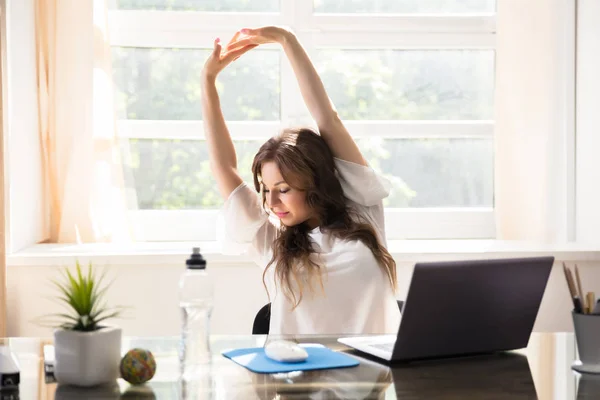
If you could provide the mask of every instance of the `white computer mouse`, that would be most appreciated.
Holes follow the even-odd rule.
[[[276,340],[266,344],[264,349],[266,357],[279,362],[286,362],[290,363],[295,362],[300,362],[305,360],[309,357],[307,351],[296,343],[283,340]]]

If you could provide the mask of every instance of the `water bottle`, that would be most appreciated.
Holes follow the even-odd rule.
[[[209,326],[213,303],[213,282],[206,269],[206,260],[201,256],[199,248],[193,248],[193,253],[186,262],[186,268],[179,281],[180,299],[180,305],[182,316],[182,332],[180,350],[180,362],[182,378],[192,378],[204,366],[210,363],[211,357],[209,339]]]

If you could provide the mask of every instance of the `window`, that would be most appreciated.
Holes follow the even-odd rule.
[[[132,208],[138,229],[149,240],[214,240],[217,211],[222,203],[209,169],[202,124],[199,74],[216,36],[226,42],[238,28],[285,24],[294,30],[312,58],[335,105],[371,165],[393,181],[393,192],[385,202],[388,238],[493,238],[493,125],[495,0],[213,0],[114,0],[110,16],[113,65],[119,121],[119,134],[123,139],[130,184],[136,194]],[[245,179],[251,180],[250,165],[258,146],[284,126],[312,123],[285,55],[277,46],[266,46],[249,52],[225,70],[218,79],[222,107],[237,148],[240,171]]]

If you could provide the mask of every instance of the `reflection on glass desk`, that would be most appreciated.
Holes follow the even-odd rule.
[[[563,400],[600,399],[600,376],[579,374],[569,368],[576,357],[576,348],[573,333],[533,333],[527,348],[513,352],[457,359],[436,360],[407,364],[389,365],[350,349],[336,341],[336,337],[308,336],[284,337],[299,342],[320,343],[358,358],[361,364],[357,367],[350,368],[275,374],[255,374],[220,355],[222,351],[233,348],[262,346],[274,337],[258,336],[231,336],[215,335],[211,337],[212,363],[200,371],[197,379],[184,384],[179,381],[178,337],[123,338],[123,352],[135,347],[150,349],[157,359],[157,373],[147,385],[133,386],[120,379],[113,385],[88,389],[65,386],[44,382],[43,346],[50,342],[37,338],[11,338],[3,340],[16,354],[21,366],[21,383],[18,395],[1,392],[0,399],[40,400],[61,399],[258,399],[500,399],[558,399]]]

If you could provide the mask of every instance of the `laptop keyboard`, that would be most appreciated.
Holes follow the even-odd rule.
[[[395,343],[391,342],[389,343],[383,343],[371,344],[368,346],[383,350],[391,352],[393,352]]]

